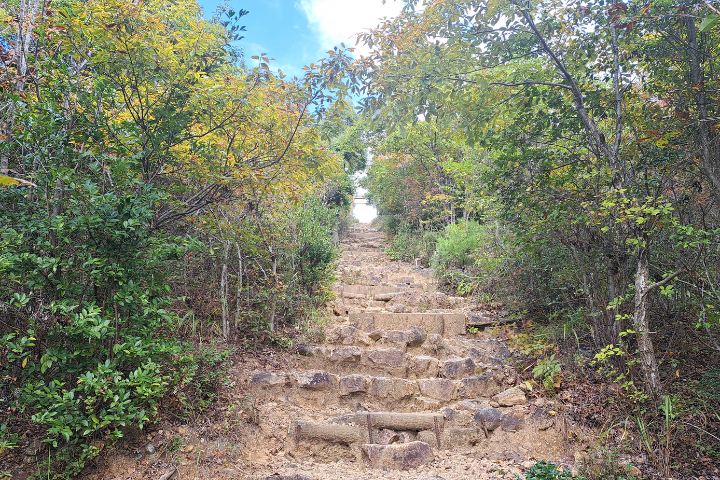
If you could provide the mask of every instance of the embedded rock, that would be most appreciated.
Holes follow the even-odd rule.
[[[422,395],[442,401],[450,401],[454,395],[455,389],[455,385],[451,380],[439,378],[427,378],[417,380],[418,385],[422,394]]]
[[[491,377],[484,375],[479,375],[466,378],[463,379],[460,389],[460,395],[464,398],[477,398],[487,396],[490,389],[495,388],[495,383]]]
[[[500,406],[504,406],[508,407],[510,406],[521,405],[527,403],[527,399],[524,392],[520,388],[513,387],[498,394],[492,397]]]
[[[386,429],[382,429],[374,438],[374,443],[382,445],[386,445],[391,444],[398,441],[399,439],[398,433],[392,430]]]
[[[510,412],[502,416],[502,430],[510,432],[514,432],[520,429],[520,428],[524,423],[525,419],[523,413],[515,411],[516,412]]]
[[[251,381],[252,385],[260,385],[273,386],[282,385],[286,383],[286,377],[269,372],[261,372],[254,374]]]
[[[476,412],[486,406],[487,402],[481,400],[473,399],[468,399],[460,401],[456,404],[455,408],[459,410],[469,411]]]
[[[376,377],[372,379],[369,391],[370,394],[380,398],[400,399],[411,396],[415,393],[415,386],[413,382],[398,378]]]
[[[390,348],[386,349],[382,349],[374,350],[368,353],[367,359],[370,364],[378,366],[386,366],[396,368],[400,368],[404,366],[404,353],[402,350],[394,348]]]
[[[367,455],[373,467],[385,469],[404,470],[414,469],[426,464],[434,460],[434,454],[431,447],[427,443],[415,441],[409,443],[386,445],[363,445],[362,448]]]
[[[369,386],[369,382],[367,378],[361,375],[357,374],[354,374],[342,377],[341,377],[339,381],[339,387],[340,395],[349,395],[353,393],[363,392],[367,391]]]
[[[335,375],[327,372],[311,371],[307,371],[305,372],[301,372],[297,374],[297,378],[299,386],[313,390],[326,390],[334,388],[338,382],[338,377]]]
[[[332,361],[343,362],[355,362],[359,360],[361,356],[362,352],[360,348],[356,346],[340,346],[333,349],[330,358]]]
[[[439,362],[437,358],[425,355],[414,358],[415,359],[410,358],[408,369],[408,374],[414,374],[419,377],[437,377],[439,370]]]
[[[489,431],[492,431],[496,429],[501,426],[502,422],[503,416],[501,411],[495,408],[489,407],[480,410],[475,413],[473,417],[475,421]]]
[[[444,362],[440,370],[440,376],[447,378],[459,378],[475,374],[475,363],[470,357],[459,360],[452,360]]]
[[[426,332],[421,328],[417,326],[413,326],[410,330],[406,332],[407,344],[408,347],[418,347],[422,345],[425,341],[427,336]]]

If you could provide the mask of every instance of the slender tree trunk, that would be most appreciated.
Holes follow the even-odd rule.
[[[21,0],[18,7],[17,14],[18,29],[17,31],[13,62],[17,67],[15,87],[15,91],[23,91],[27,81],[26,78],[28,71],[28,59],[32,38],[33,31],[41,6],[41,0]],[[10,101],[6,108],[5,118],[0,123],[0,142],[8,143],[12,143],[12,128],[15,118],[15,105],[13,101]],[[8,173],[10,157],[6,150],[0,154],[0,173]]]
[[[235,335],[237,335],[238,329],[238,325],[241,309],[241,298],[243,282],[243,260],[241,251],[238,242],[235,243],[237,253],[238,261],[238,280],[236,288],[236,303],[235,310],[234,327]]]
[[[649,283],[649,253],[647,248],[642,248],[638,254],[635,284],[634,314],[633,321],[637,336],[638,348],[641,364],[644,384],[655,399],[661,394],[661,387],[658,367],[650,334],[648,314],[648,294],[650,290]]]
[[[223,338],[227,340],[229,337],[229,319],[228,296],[228,292],[227,265],[229,257],[230,243],[225,241],[224,250],[223,263],[221,271],[221,277],[220,292],[222,311],[222,332]]]
[[[715,202],[720,206],[720,177],[718,177],[718,170],[717,159],[713,157],[710,143],[710,131],[711,123],[708,118],[708,104],[704,76],[701,63],[701,51],[698,42],[695,21],[694,17],[687,15],[685,19],[689,54],[691,59],[690,68],[692,83],[692,89],[695,93],[695,97],[698,119],[698,127],[701,161],[701,170],[711,183]]]
[[[275,289],[275,294],[273,297],[271,310],[270,323],[270,327],[271,333],[275,331],[276,300],[278,287],[277,274],[277,257],[272,248],[271,247],[270,251],[272,258],[272,271]]]

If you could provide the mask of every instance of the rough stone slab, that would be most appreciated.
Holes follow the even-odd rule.
[[[468,357],[463,359],[445,361],[442,365],[439,373],[442,377],[455,379],[474,375],[476,367],[472,358]]]
[[[367,364],[377,366],[385,366],[395,368],[400,368],[404,367],[405,355],[402,350],[394,348],[388,348],[386,349],[378,349],[367,352],[365,359]]]
[[[415,326],[419,327],[425,332],[450,337],[466,334],[465,319],[465,314],[437,313],[359,313],[349,312],[349,321],[354,325],[369,332],[375,329],[392,330],[408,330]]]
[[[478,398],[488,396],[489,392],[497,387],[496,383],[493,378],[486,375],[478,375],[463,379],[460,388],[460,396],[464,398]]]
[[[433,451],[429,444],[422,442],[416,441],[408,443],[387,445],[363,445],[362,448],[367,455],[369,460],[373,467],[377,468],[399,470],[405,470],[414,469],[426,464],[434,460],[435,456]]]
[[[357,374],[354,374],[342,377],[339,379],[339,387],[340,395],[349,395],[353,393],[366,392],[370,384],[369,380],[364,376]]]
[[[449,337],[462,335],[466,335],[466,318],[464,313],[460,313],[456,314],[443,314],[443,331],[442,333],[444,337]]]
[[[417,381],[420,391],[424,396],[444,401],[450,401],[454,395],[456,387],[455,383],[451,380],[439,378],[428,378],[424,379],[418,379]]]
[[[299,426],[300,439],[309,438],[321,439],[332,442],[348,444],[349,445],[367,441],[367,435],[361,428],[354,426],[338,424],[317,423],[301,421],[297,421],[290,426],[289,436],[297,436]]]
[[[355,299],[364,300],[368,298],[367,295],[360,293],[355,293],[343,291],[342,293],[342,297],[344,298],[351,299]]]
[[[412,396],[416,391],[416,387],[413,382],[400,378],[374,377],[368,390],[369,394],[375,397],[381,398],[400,399]]]
[[[409,413],[383,412],[357,412],[355,415],[355,423],[362,425],[367,425],[367,418],[370,417],[371,424],[373,428],[385,428],[395,430],[404,430],[413,431],[430,430],[435,428],[435,419],[437,419],[438,427],[442,430],[444,423],[444,416],[439,414]]]
[[[517,387],[513,387],[502,392],[492,397],[493,400],[497,402],[501,406],[510,406],[521,405],[527,403],[527,399],[524,392]]]
[[[255,385],[276,386],[285,384],[287,379],[284,375],[278,375],[271,372],[260,372],[255,374],[254,374],[251,380],[251,384]]]
[[[495,408],[489,407],[477,411],[473,417],[478,424],[481,428],[483,427],[489,431],[492,431],[499,427],[502,423],[503,416],[501,411]]]
[[[397,296],[401,295],[406,292],[398,291],[394,291],[396,292],[381,293],[377,293],[373,295],[373,300],[378,301],[386,302],[391,300]]]
[[[299,387],[315,390],[327,390],[335,388],[338,383],[338,376],[327,372],[317,371],[307,371],[305,372],[299,372],[296,377]]]
[[[341,346],[334,348],[330,356],[330,360],[340,362],[357,362],[361,357],[362,351],[359,347],[355,346]]]

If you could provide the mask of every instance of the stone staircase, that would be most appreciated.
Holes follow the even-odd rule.
[[[338,266],[335,301],[327,307],[334,319],[325,329],[325,341],[298,347],[299,361],[288,371],[255,370],[246,391],[260,404],[277,404],[285,414],[264,427],[288,455],[288,462],[274,473],[317,479],[339,474],[358,479],[363,471],[367,478],[421,478],[396,475],[402,472],[444,475],[436,478],[505,478],[501,476],[487,477],[488,472],[518,473],[541,459],[560,462],[573,456],[567,445],[567,426],[559,413],[562,407],[539,397],[530,401],[526,390],[517,385],[517,373],[507,361],[510,353],[502,337],[488,332],[468,333],[468,325],[482,326],[503,320],[491,312],[471,312],[464,298],[448,296],[437,291],[426,270],[409,263],[390,261],[382,252],[383,234],[363,224],[355,225],[343,243],[344,251]]]

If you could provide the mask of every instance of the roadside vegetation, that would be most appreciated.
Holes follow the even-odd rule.
[[[404,13],[359,36],[373,53],[358,63],[360,88],[368,95],[363,104],[379,126],[372,143],[375,157],[365,184],[380,214],[379,225],[392,236],[388,253],[396,258],[420,259],[447,289],[469,295],[477,309],[500,310],[517,321],[518,328],[508,330],[530,388],[566,401],[573,418],[602,432],[584,458],[586,478],[631,478],[619,465],[630,460],[647,476],[663,478],[719,474],[720,403],[717,381],[720,362],[718,306],[720,209],[717,176],[720,158],[718,78],[719,12],[710,2],[687,2],[482,2],[460,1],[407,2]]]
[[[249,68],[240,50],[243,11],[225,8],[207,21],[195,1],[59,1],[22,0],[2,3],[0,166],[0,458],[21,461],[24,449],[38,478],[70,478],[78,475],[89,461],[128,432],[166,416],[190,422],[200,417],[227,379],[228,361],[238,347],[288,346],[302,328],[309,328],[329,295],[337,249],[337,232],[347,221],[353,186],[348,175],[364,161],[364,149],[357,149],[358,131],[350,132],[354,114],[334,93],[334,80],[317,72],[341,68],[343,55],[334,53],[299,80],[271,72],[268,57],[258,58],[259,67]],[[10,474],[1,463],[0,478]]]

